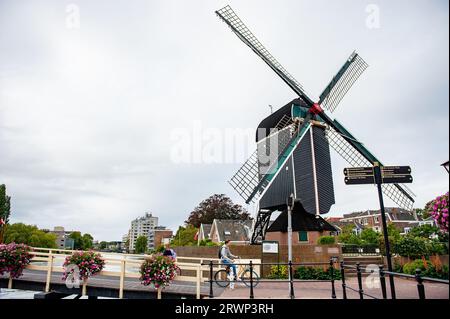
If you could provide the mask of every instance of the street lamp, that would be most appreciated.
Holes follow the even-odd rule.
[[[449,171],[450,173],[449,169],[449,161],[446,162],[440,165],[443,166],[449,174]]]

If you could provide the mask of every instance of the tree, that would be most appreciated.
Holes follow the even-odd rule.
[[[342,227],[341,233],[338,237],[338,241],[341,243],[346,244],[357,245],[361,244],[361,240],[358,235],[356,235],[354,231],[353,231],[355,227],[354,224],[349,224]]]
[[[360,235],[361,240],[366,244],[378,244],[379,242],[379,240],[380,234],[375,231],[371,228],[367,228],[363,230]]]
[[[101,241],[99,244],[99,249],[100,249],[102,250],[107,248],[108,243],[105,241]]]
[[[136,241],[135,246],[135,253],[140,254],[145,253],[147,249],[147,243],[148,245],[147,237],[145,236],[139,236]]]
[[[57,248],[56,242],[57,236],[51,233],[47,233],[39,229],[33,225],[28,225],[21,223],[16,223],[8,226],[6,230],[4,235],[4,239],[5,243],[12,243],[10,242],[21,243],[34,247],[51,248]]]
[[[74,232],[72,232],[69,236],[69,238],[73,239],[74,243],[73,248],[74,246],[74,250],[78,250],[83,249],[83,245],[82,236],[80,232],[76,231]]]
[[[0,185],[0,243],[2,243],[3,242],[5,230],[7,225],[9,221],[10,211],[10,197],[6,195],[6,187],[4,184]]]
[[[425,224],[420,226],[412,228],[408,234],[407,235],[407,236],[414,237],[419,237],[423,238],[428,239],[432,238],[440,232],[438,227],[431,225],[427,224]]]
[[[214,219],[245,220],[252,219],[248,213],[245,208],[238,204],[234,204],[230,198],[223,194],[214,194],[200,203],[190,214],[186,222],[185,223],[194,227],[199,228],[202,223],[208,224],[212,223]]]
[[[93,238],[90,234],[86,233],[82,235],[83,250],[85,250],[92,249],[93,245]]]
[[[188,246],[197,245],[197,240],[193,239],[198,231],[198,229],[188,224],[186,228],[181,226],[179,227],[175,236],[173,240],[172,239],[172,244],[176,246]]]
[[[93,246],[93,237],[89,234],[87,233],[82,235],[80,231],[75,231],[70,234],[69,237],[70,238],[74,240],[74,249],[77,250],[87,250],[92,248]]]

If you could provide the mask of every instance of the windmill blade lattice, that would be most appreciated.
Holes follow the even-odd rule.
[[[327,129],[327,138],[331,147],[348,163],[353,167],[364,167],[371,166],[374,164],[367,159],[345,139],[342,135],[332,128]],[[405,185],[393,184],[383,184],[382,189],[383,193],[399,206],[407,210],[411,210],[413,207],[414,201],[412,192]]]
[[[229,5],[215,12],[232,30],[244,43],[248,46],[271,68],[281,77],[286,84],[308,103],[313,105],[313,103],[305,93],[305,91],[300,83],[278,62],[260,42],[247,27],[235,13]]]
[[[332,112],[335,110],[348,91],[365,70],[367,69],[368,65],[356,52],[353,52],[339,71],[336,75],[331,81],[320,96],[319,104],[324,108]]]

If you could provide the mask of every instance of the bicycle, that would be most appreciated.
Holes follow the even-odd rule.
[[[216,272],[214,276],[215,281],[218,286],[224,288],[228,287],[233,280],[234,276],[230,266],[226,266],[226,269],[221,269]],[[247,265],[238,264],[237,275],[241,282],[242,282],[248,287],[250,287],[250,267]],[[256,287],[258,284],[260,279],[257,273],[253,269],[252,273],[253,287]]]

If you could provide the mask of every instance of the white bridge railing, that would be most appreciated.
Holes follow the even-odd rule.
[[[98,275],[113,277],[119,277],[119,292],[118,297],[122,299],[124,294],[124,290],[125,278],[139,278],[140,276],[138,269],[148,255],[109,253],[99,252],[105,261],[105,268]],[[31,263],[24,269],[42,271],[46,271],[46,278],[44,292],[50,292],[52,273],[64,273],[62,265],[66,257],[71,255],[75,250],[41,248],[33,247]],[[210,279],[203,276],[204,272],[208,273],[210,267],[206,266],[202,266],[202,263],[212,261],[217,265],[220,260],[216,258],[183,257],[181,256],[177,258],[177,266],[181,269],[181,274],[176,277],[175,281],[188,282],[196,283],[196,298],[200,300],[202,283]],[[82,295],[86,295],[88,282],[82,282]],[[10,276],[8,284],[8,288],[12,289],[13,280]],[[216,266],[215,269],[218,270],[222,267]],[[160,298],[160,290],[157,297]]]

